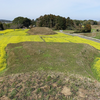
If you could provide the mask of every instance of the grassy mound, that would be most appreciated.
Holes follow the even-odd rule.
[[[27,33],[30,35],[49,35],[58,34],[55,32],[51,29],[47,27],[37,27],[30,29]]]
[[[18,73],[33,71],[41,71],[39,70],[50,71],[48,70],[59,72],[63,72],[67,73],[68,72],[78,74],[89,77],[94,78],[94,76],[91,70],[91,62],[93,62],[95,56],[97,56],[98,52],[95,48],[86,44],[67,43],[49,43],[41,42],[43,43],[35,42],[23,42],[25,43],[9,44],[8,44],[6,48],[7,56],[7,66],[8,70],[5,73],[5,75],[13,74]]]

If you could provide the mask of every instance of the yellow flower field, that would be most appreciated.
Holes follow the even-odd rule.
[[[61,42],[76,43],[85,43],[90,45],[94,47],[99,50],[100,50],[100,43],[95,42],[90,40],[84,39],[76,36],[72,36],[68,35],[58,32],[57,33],[59,34],[49,35],[28,35],[28,33],[25,33],[29,30],[27,29],[24,30],[20,29],[16,29],[14,32],[14,29],[6,29],[8,30],[0,31],[0,34],[4,34],[2,35],[0,35],[0,71],[4,70],[6,67],[6,60],[5,56],[6,54],[5,50],[4,50],[7,45],[7,44],[12,43],[16,43],[28,41],[42,42],[46,41],[44,42]],[[99,77],[100,75],[100,58],[96,58],[99,60],[95,63],[94,68],[94,70],[95,68],[98,74]]]

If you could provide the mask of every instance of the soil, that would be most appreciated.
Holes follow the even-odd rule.
[[[91,28],[94,29],[99,29],[100,31],[100,25],[91,25]]]
[[[87,78],[83,77],[80,78],[79,76],[76,77],[75,75],[69,74],[66,75],[62,73],[48,72],[49,73],[42,71],[38,72],[34,72],[22,73],[13,75],[9,75],[1,78],[4,80],[0,81],[0,100],[68,100],[66,99],[70,100],[74,99],[75,100],[99,100],[100,96],[100,83],[98,83],[99,85],[98,87],[96,82],[95,84],[95,80],[91,80]]]

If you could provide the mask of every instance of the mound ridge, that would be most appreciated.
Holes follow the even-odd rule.
[[[62,72],[69,72],[77,74],[80,74],[84,76],[88,76],[92,78],[94,78],[93,73],[91,69],[91,62],[95,61],[94,60],[94,57],[98,54],[98,50],[93,47],[86,44],[67,43],[55,43],[37,42],[24,42],[22,43],[12,44],[8,44],[6,48],[7,56],[7,64],[8,70],[5,72],[7,76],[7,74],[11,74],[25,72],[41,70],[49,71],[49,70],[53,71]],[[74,47],[74,51],[73,49]]]
[[[27,32],[29,35],[49,35],[58,34],[55,32],[51,29],[47,27],[35,27],[31,29]]]

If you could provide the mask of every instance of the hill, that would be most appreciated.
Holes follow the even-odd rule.
[[[97,50],[93,47],[86,44],[82,44],[68,43],[49,43],[41,42],[43,43],[35,42],[24,42],[22,43],[12,44],[8,44],[6,48],[7,56],[7,63],[8,71],[6,71],[5,75],[11,74],[25,72],[31,71],[42,70],[48,71],[48,70],[64,72],[69,72],[77,74],[81,74],[81,75],[93,78],[94,77],[92,71],[91,72],[91,67],[90,65],[92,61],[93,63],[94,57],[94,56],[98,55],[98,50]],[[74,51],[73,49],[74,47]]]
[[[8,20],[0,19],[0,22],[5,23],[11,23],[13,21]]]
[[[35,27],[33,28],[28,31],[29,35],[49,35],[58,34],[55,32],[51,29],[47,27]]]

